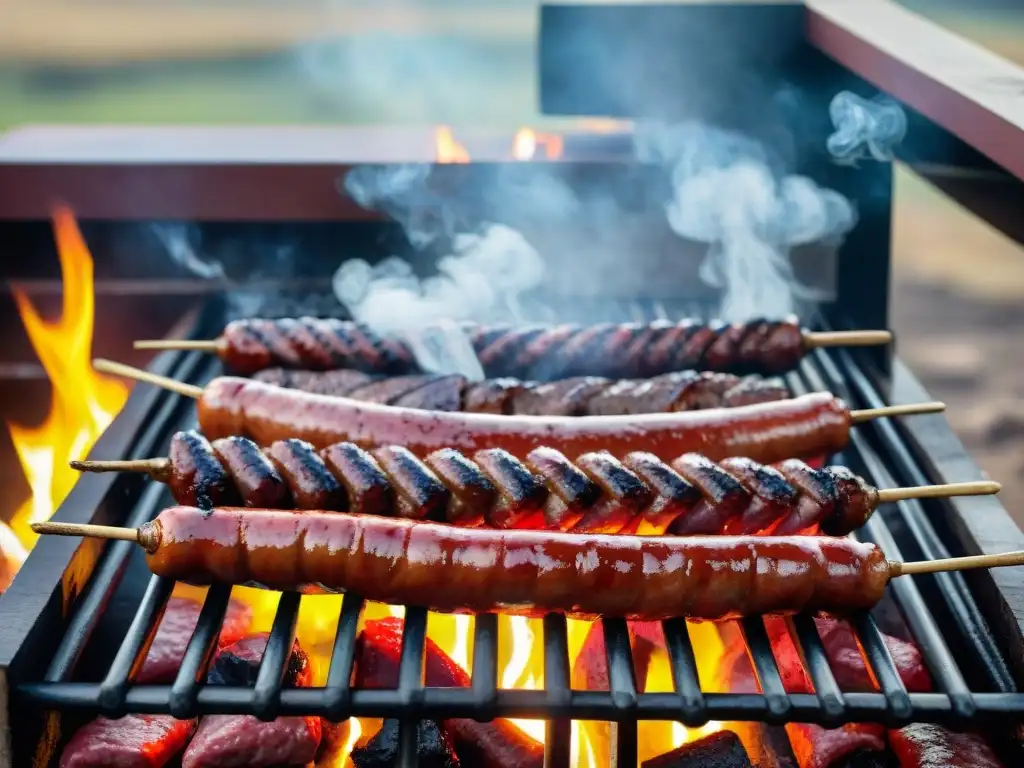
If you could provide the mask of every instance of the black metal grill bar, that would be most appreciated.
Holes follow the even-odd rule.
[[[355,658],[358,622],[365,605],[363,598],[355,594],[347,594],[343,600],[329,668],[326,683],[326,708],[330,719],[340,721],[350,707],[351,691],[351,676]]]
[[[1017,688],[1011,673],[986,622],[971,593],[963,574],[952,572],[934,575],[962,640],[970,644],[975,657],[981,660],[993,688],[998,691],[1015,692]],[[872,426],[886,447],[888,459],[886,466],[893,467],[901,480],[909,485],[922,485],[932,482],[921,469],[892,420],[880,420]],[[836,358],[842,367],[842,374],[827,355],[816,355],[817,361],[833,381],[848,382],[868,408],[883,406],[885,402],[862,369],[856,363],[848,350],[836,350]],[[949,557],[950,553],[941,540],[920,502],[909,500],[900,506],[904,521],[926,559],[940,559]]]
[[[398,691],[401,697],[401,710],[410,713],[418,711],[422,704],[424,688],[422,682],[428,613],[425,609],[414,607],[406,609],[403,627],[402,647],[399,664]],[[399,720],[399,765],[403,768],[412,768],[417,764],[416,755],[418,724],[415,718],[404,717]]]
[[[498,617],[494,614],[483,614],[475,616],[473,664],[471,684],[474,695],[481,704],[482,715],[489,718],[497,699],[497,663]],[[549,691],[556,691],[560,678],[551,669],[545,669],[545,676]],[[545,642],[549,642],[553,633],[545,630]],[[546,648],[546,658],[558,653]]]
[[[544,637],[544,680],[550,713],[568,710],[571,702],[570,675],[568,655],[567,623],[565,617],[557,614],[548,614],[543,619]],[[568,768],[571,758],[570,753],[571,721],[561,717],[551,717],[545,723],[545,744],[549,746],[545,751],[545,768]]]
[[[704,725],[708,719],[705,714],[706,705],[700,682],[693,648],[686,621],[680,618],[663,622],[662,626],[668,652],[674,687],[679,699],[680,722],[692,727]]]
[[[125,696],[132,679],[138,671],[156,632],[156,626],[162,616],[174,586],[174,581],[162,577],[152,576],[137,612],[99,690],[99,705],[108,717],[115,717],[124,713]]]
[[[673,693],[640,693],[634,712],[624,713],[615,707],[608,691],[573,691],[570,701],[573,719],[615,722],[617,717],[645,720],[679,720],[678,697]],[[19,692],[31,703],[50,708],[95,710],[100,683],[29,683],[20,685]],[[709,720],[766,722],[769,714],[763,694],[706,693],[705,698]],[[476,717],[479,711],[471,688],[423,688],[420,715],[432,717]],[[253,688],[205,686],[198,692],[196,714],[252,714]],[[886,696],[879,693],[845,693],[849,721],[879,722],[895,728],[909,721],[891,712]],[[502,690],[495,708],[495,717],[547,718],[547,694],[544,690]],[[967,725],[952,708],[948,695],[939,693],[908,694],[913,721]],[[393,717],[403,706],[403,692],[395,690],[352,690],[352,708],[362,717]],[[278,716],[313,715],[328,717],[323,688],[283,689]],[[993,718],[1019,720],[1024,707],[1024,693],[974,693],[977,714]],[[137,686],[129,689],[124,702],[129,711],[150,714],[170,714],[170,686]],[[815,694],[789,694],[792,721],[827,725]]]
[[[602,621],[602,629],[609,675],[609,687],[613,705],[621,714],[613,728],[613,743],[615,752],[613,763],[621,768],[631,768],[636,764],[638,739],[636,720],[628,715],[635,710],[637,702],[637,687],[626,620],[609,618]]]
[[[970,690],[936,623],[912,577],[893,579],[890,589],[914,636],[930,671],[942,691],[949,694],[954,711],[965,720],[973,717],[975,710]],[[851,429],[850,444],[875,482],[882,487],[896,485],[884,463],[860,432]],[[878,515],[872,515],[857,536],[867,537],[879,545],[890,559],[903,560],[903,556],[895,540]],[[818,374],[808,369],[805,375],[812,384],[825,383]],[[902,510],[907,502],[899,502],[895,505]],[[835,383],[837,389],[841,384],[841,379]]]
[[[263,721],[272,721],[276,716],[276,712],[289,659],[296,635],[296,626],[301,598],[300,593],[286,592],[281,595],[277,610],[259,668],[257,679],[254,688],[254,714]]]
[[[801,659],[809,675],[826,719],[837,722],[841,721],[845,708],[843,696],[832,672],[825,649],[812,617],[808,615],[800,615],[787,622],[791,633],[800,642],[794,642],[797,648],[802,647]]]
[[[747,617],[740,622],[750,658],[754,666],[757,677],[766,700],[767,710],[766,721],[770,723],[785,723],[790,709],[790,701],[781,678],[780,671],[772,650],[763,620],[759,617]]]
[[[205,672],[216,648],[218,636],[229,604],[231,589],[229,585],[214,585],[209,590],[200,613],[196,629],[187,647],[180,669],[171,689],[170,700],[171,715],[179,719],[188,719],[194,715],[195,699]]]

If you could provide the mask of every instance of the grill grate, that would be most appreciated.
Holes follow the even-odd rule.
[[[151,577],[135,616],[104,678],[98,683],[71,682],[72,673],[102,609],[118,582],[133,545],[119,541],[109,545],[42,681],[19,684],[16,694],[25,701],[47,708],[88,710],[113,717],[129,712],[168,713],[180,718],[212,713],[249,714],[268,720],[280,715],[316,714],[336,720],[349,716],[400,718],[401,765],[415,765],[416,723],[421,717],[547,717],[546,766],[569,766],[570,719],[613,721],[613,748],[618,767],[636,765],[638,720],[674,720],[695,727],[712,720],[835,724],[871,720],[894,726],[917,720],[961,724],[975,718],[1020,718],[1024,711],[1024,694],[1017,693],[1007,666],[961,574],[943,574],[931,579],[945,609],[985,673],[973,690],[958,664],[916,579],[897,578],[889,591],[923,655],[937,687],[936,693],[909,694],[903,685],[874,616],[863,612],[851,620],[881,692],[841,693],[811,616],[796,616],[792,625],[814,686],[814,694],[786,694],[762,618],[743,619],[741,626],[763,694],[703,692],[685,619],[663,621],[675,693],[637,693],[626,621],[603,621],[610,691],[571,690],[565,617],[550,614],[543,620],[545,690],[499,690],[497,686],[497,616],[476,617],[471,687],[464,689],[426,688],[421,684],[427,611],[407,607],[397,690],[358,690],[350,687],[358,620],[365,602],[353,593],[344,598],[325,688],[282,689],[286,660],[294,638],[301,595],[283,594],[254,688],[214,687],[200,683],[230,598],[230,587],[211,587],[176,680],[169,686],[132,686],[131,679],[146,651],[175,584],[161,577]],[[876,485],[929,481],[897,427],[884,420],[870,429],[855,429],[847,452],[835,459],[862,472]],[[795,392],[829,389],[866,408],[884,404],[877,388],[850,352],[817,350],[787,382]],[[873,516],[858,535],[879,544],[894,560],[902,557],[894,530],[927,558],[948,556],[922,501],[905,501]],[[150,484],[125,524],[136,525],[156,515],[165,498],[161,486]],[[681,316],[689,307],[623,307],[625,314]],[[178,370],[197,370],[194,380],[206,381],[213,371],[183,364]],[[161,440],[177,425],[164,420]]]

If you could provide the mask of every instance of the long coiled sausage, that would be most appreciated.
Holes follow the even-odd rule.
[[[656,413],[738,406],[786,399],[792,395],[781,382],[755,376],[741,377],[724,373],[689,371],[676,372],[647,379],[608,379],[597,377],[577,377],[544,383],[501,378],[472,382],[459,375],[416,374],[382,379],[351,370],[305,371],[273,368],[257,372],[253,378],[268,384],[315,393],[349,397],[356,400],[428,410],[498,413],[509,415],[550,415],[569,416]]]
[[[315,592],[349,591],[379,602],[419,606],[442,612],[507,612],[537,617],[553,611],[584,618],[604,616],[658,621],[673,617],[713,620],[804,611],[843,612],[872,607],[880,600],[892,570],[879,548],[842,537],[641,537],[514,530],[468,529],[443,524],[324,511],[281,511],[226,508],[204,511],[190,507],[171,507],[140,529],[138,539],[147,552],[147,563],[154,574],[189,583],[258,584],[269,588]]]
[[[548,417],[436,412],[394,407],[296,391],[242,378],[222,377],[213,380],[204,390],[198,404],[199,425],[209,438],[243,435],[263,445],[294,437],[322,448],[338,442],[352,442],[365,448],[402,444],[419,457],[445,447],[470,452],[497,447],[519,456],[544,445],[570,455],[606,450],[616,456],[641,450],[663,457],[674,457],[693,451],[715,460],[742,455],[763,463],[832,454],[846,445],[852,415],[844,402],[825,392],[780,401],[733,408],[630,416]]]
[[[546,380],[572,376],[647,377],[678,370],[695,369],[742,373],[782,373],[793,369],[805,353],[804,333],[795,319],[772,321],[759,319],[740,324],[690,320],[641,323],[608,323],[593,325],[534,325],[520,326],[467,324],[463,326],[488,376]],[[272,367],[324,370],[351,368],[370,373],[405,374],[419,371],[412,348],[400,338],[378,334],[365,325],[343,320],[304,317],[274,320],[253,318],[234,321],[225,328],[216,349],[228,368],[237,373],[251,373]]]
[[[222,438],[211,443],[192,431],[175,434],[168,459],[151,461],[147,471],[169,485],[176,502],[204,507],[243,504],[250,507],[324,509],[444,521],[461,526],[652,534],[792,534],[818,526],[831,535],[843,535],[859,528],[879,503],[878,491],[844,467],[813,468],[798,460],[787,460],[776,468],[739,457],[715,463],[697,454],[686,454],[668,463],[648,453],[629,453],[620,461],[606,453],[584,454],[573,461],[551,448],[537,448],[522,459],[492,448],[469,455],[445,448],[420,460],[401,446],[388,446],[369,453],[350,443],[336,444],[318,452],[311,444],[295,439],[277,441],[262,451],[248,438]],[[207,461],[212,454],[221,461]]]

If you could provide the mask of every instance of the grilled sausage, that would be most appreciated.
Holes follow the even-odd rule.
[[[574,376],[644,377],[691,368],[716,371],[781,373],[795,368],[805,352],[802,330],[795,319],[772,321],[760,319],[734,325],[694,321],[552,326],[494,326],[470,324],[463,326],[487,375],[546,380]],[[218,352],[228,368],[238,373],[252,373],[270,367],[327,370],[349,367],[363,372],[401,374],[418,372],[414,351],[401,339],[379,335],[363,325],[332,319],[303,318],[282,320],[246,319],[230,322],[218,342]]]
[[[498,447],[519,456],[543,445],[574,455],[605,449],[618,457],[632,451],[648,451],[662,457],[675,457],[687,452],[699,452],[714,460],[743,455],[768,464],[794,457],[809,457],[834,453],[846,444],[851,422],[847,405],[829,393],[815,393],[783,401],[726,409],[616,417],[539,417],[433,412],[399,408],[289,390],[246,379],[221,376],[210,383],[197,403],[200,429],[211,439],[241,434],[263,445],[294,436],[321,448],[344,440],[369,448],[400,443],[420,457],[445,446],[467,451]]]
[[[503,378],[471,382],[461,376],[415,375],[378,379],[353,371],[302,371],[274,368],[258,372],[253,378],[268,384],[320,394],[344,396],[356,400],[429,410],[552,416],[619,415],[683,411],[771,402],[791,397],[791,393],[780,381],[753,376],[741,377],[725,373],[682,371],[649,378],[612,380],[599,377],[578,377],[542,383]]]
[[[521,459],[497,448],[468,455],[446,448],[419,459],[402,446],[386,446],[369,453],[352,444],[340,443],[319,452],[302,440],[277,441],[264,450],[267,460],[227,465],[222,469],[230,484],[223,494],[252,507],[324,509],[444,521],[468,527],[529,528],[610,533],[747,534],[769,531],[778,534],[793,534],[820,526],[831,535],[843,535],[861,526],[878,504],[878,491],[843,467],[813,468],[798,460],[788,460],[776,468],[739,457],[715,463],[697,454],[686,454],[668,463],[649,453],[631,452],[620,461],[605,452],[584,454],[573,461],[552,448],[540,447]],[[158,462],[159,478],[169,483],[175,499],[183,503],[196,497],[186,471],[176,471],[172,458],[169,468]],[[261,449],[244,437],[217,440],[219,454],[258,456]],[[173,440],[201,447],[206,440],[196,433]],[[276,504],[259,502],[276,497]]]
[[[870,544],[825,537],[640,537],[552,532],[467,529],[442,524],[322,511],[284,511],[219,508],[207,514],[193,507],[171,507],[139,531],[151,571],[158,575],[199,585],[220,582],[317,592],[351,591],[378,602],[419,606],[442,612],[507,612],[537,617],[553,611],[583,618],[606,616],[656,621],[676,616],[713,620],[808,610],[838,612],[870,608],[881,599],[891,571],[881,550]]]

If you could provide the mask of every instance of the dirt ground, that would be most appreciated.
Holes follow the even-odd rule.
[[[978,464],[1004,486],[1001,499],[1020,526],[1024,526],[1024,379],[1020,376],[1024,354],[1020,340],[1024,325],[1024,250],[903,170],[897,176],[898,201],[894,234],[894,265],[891,324],[898,337],[898,354],[907,362],[933,396],[947,402],[949,420]]]

